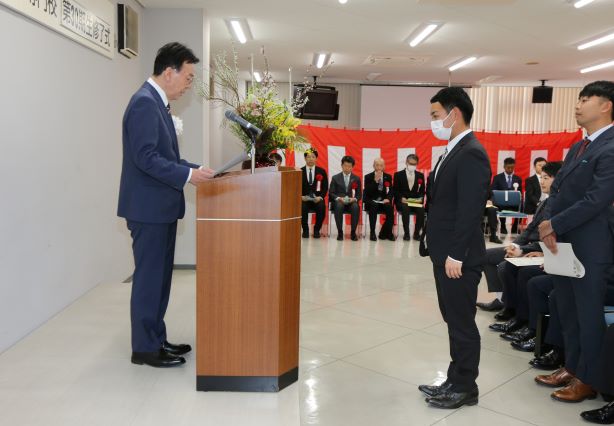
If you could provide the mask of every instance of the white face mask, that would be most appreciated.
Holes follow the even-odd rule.
[[[406,166],[408,171],[411,172],[415,172],[416,170],[416,166],[414,165],[408,165]]]
[[[452,129],[455,123],[454,121],[449,128],[444,127],[444,122],[450,115],[452,111],[442,120],[435,120],[431,121],[431,129],[433,134],[437,139],[441,140],[445,140],[449,141],[451,135]]]

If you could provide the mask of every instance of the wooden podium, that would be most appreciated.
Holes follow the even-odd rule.
[[[301,172],[290,168],[270,167],[256,170],[254,175],[249,171],[233,172],[199,185],[197,191],[197,240],[196,357],[197,391],[239,391],[276,392],[296,381],[298,377],[299,312],[300,294]]]

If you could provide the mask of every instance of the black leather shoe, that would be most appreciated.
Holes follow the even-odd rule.
[[[356,234],[355,233],[351,235],[351,240],[354,241],[358,241],[358,238]]]
[[[511,308],[504,308],[498,313],[494,316],[495,320],[500,321],[508,321],[513,318],[514,318],[515,314],[515,310]]]
[[[377,236],[376,238],[375,234],[371,233],[373,234],[370,234],[370,241],[377,241]]]
[[[514,332],[508,332],[501,335],[500,337],[511,342],[521,342],[526,341],[534,337],[535,337],[535,332],[527,326],[525,326]]]
[[[451,383],[446,381],[440,385],[418,385],[418,389],[428,397],[434,397],[450,389]]]
[[[187,344],[172,344],[167,341],[164,341],[162,345],[162,349],[166,352],[172,355],[178,356],[186,354],[192,350],[191,346]]]
[[[419,241],[420,241],[421,237],[419,234],[414,234],[413,237],[414,240]]]
[[[520,329],[525,323],[516,318],[512,318],[512,319],[504,323],[496,323],[489,325],[489,329],[493,330],[498,332],[505,333],[513,332]]]
[[[614,424],[614,402],[610,402],[610,403],[602,407],[603,408],[587,411],[581,412],[581,417],[585,420],[592,423],[603,424]]]
[[[564,365],[564,354],[562,350],[557,349],[553,349],[539,357],[534,358],[533,360],[529,361],[529,364],[535,368],[545,370],[556,370]]]
[[[536,345],[535,341],[535,337],[533,337],[525,341],[515,341],[511,342],[511,345],[514,349],[525,352],[534,352],[535,350]]]
[[[436,396],[427,398],[426,400],[429,405],[433,407],[445,409],[455,409],[465,405],[469,406],[478,404],[478,399],[479,393],[477,389],[470,392],[455,392],[448,390]]]
[[[318,239],[321,237],[320,232],[318,231],[314,231],[313,238]]]
[[[503,242],[502,240],[498,238],[498,236],[494,235],[494,234],[490,236],[489,241],[493,243],[499,244],[503,244]]]
[[[410,241],[411,239],[410,235],[408,234],[406,234],[403,236],[403,240],[406,241]]]
[[[492,301],[488,303],[480,302],[476,303],[476,306],[485,311],[499,311],[503,309],[504,307],[503,303],[497,298]]]
[[[337,237],[337,241],[343,241],[343,234],[339,233]]]
[[[302,238],[309,238],[309,232],[307,231],[303,231],[302,234]]]
[[[143,364],[158,368],[165,368],[179,366],[185,364],[185,358],[173,355],[168,353],[162,349],[157,352],[132,352],[131,363],[139,365],[143,365]]]

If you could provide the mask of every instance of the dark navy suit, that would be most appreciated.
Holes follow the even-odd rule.
[[[180,158],[177,138],[171,115],[153,86],[146,82],[132,97],[124,114],[122,131],[123,157],[118,206],[118,216],[125,218],[133,240],[133,250],[135,265],[132,288],[131,305],[132,346],[133,352],[157,352],[166,338],[164,318],[169,299],[173,267],[177,221],[184,216],[185,208],[183,189],[191,169],[200,167]]]
[[[428,218],[426,229],[426,240],[433,267],[440,311],[448,327],[451,360],[447,374],[447,382],[451,383],[455,392],[469,392],[477,388],[476,381],[480,356],[480,335],[475,321],[477,293],[486,251],[481,225],[484,206],[488,197],[491,174],[490,164],[487,153],[471,131],[460,140],[443,161],[439,160],[433,172],[429,175],[427,188]],[[462,276],[458,279],[448,278],[445,272],[445,262],[448,257],[462,262]]]
[[[585,267],[586,273],[583,278],[572,278],[555,276],[555,291],[558,310],[566,314],[560,317],[565,342],[566,368],[586,384],[594,385],[599,382],[597,363],[605,330],[603,310],[606,289],[607,273],[613,262],[614,242],[608,223],[609,207],[614,201],[614,128],[609,128],[589,144],[585,152],[575,159],[581,143],[575,144],[570,150],[562,167],[552,185],[548,208],[551,224],[559,242],[571,243],[575,254]]]

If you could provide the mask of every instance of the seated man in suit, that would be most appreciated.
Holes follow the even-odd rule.
[[[328,180],[326,171],[322,168],[316,166],[318,152],[313,148],[306,151],[304,154],[306,165],[301,168],[302,172],[302,238],[309,238],[308,213],[315,212],[316,216],[316,223],[314,227],[313,238],[320,238],[320,232],[325,214],[325,204],[324,200],[328,191]]]
[[[541,189],[540,185],[541,181],[541,177],[542,167],[546,164],[547,160],[542,157],[536,157],[533,163],[534,165],[535,174],[525,180],[525,188],[526,194],[525,193],[524,213],[531,215],[535,214],[538,203],[543,200]]]
[[[509,157],[504,160],[504,172],[494,176],[493,181],[491,186],[491,190],[497,190],[520,191],[522,194],[522,179],[518,176],[514,174],[515,164],[515,158]],[[501,218],[501,234],[507,234],[506,222],[506,218]],[[512,224],[512,233],[517,233],[518,220],[514,217]]]
[[[539,224],[547,219],[547,211],[548,197],[538,207],[533,220],[522,233],[514,241],[511,245],[505,248],[496,248],[488,249],[486,253],[486,263],[483,268],[490,291],[503,291],[504,303],[503,310],[496,315],[495,319],[502,321],[512,321],[508,324],[492,324],[491,329],[506,333],[522,327],[522,322],[528,320],[528,302],[524,297],[522,302],[518,301],[516,289],[517,281],[521,280],[526,287],[526,282],[531,276],[524,273],[522,277],[515,277],[519,269],[503,259],[507,257],[520,257],[529,253],[541,251],[539,244]],[[563,164],[559,162],[552,162],[545,165],[542,172],[542,184],[541,191],[545,194],[549,194],[551,184]],[[520,323],[515,317],[518,303],[522,303]],[[485,310],[489,310],[489,304],[478,303],[477,306]],[[520,294],[525,295],[526,291]],[[522,267],[525,269],[530,267]]]
[[[416,170],[419,160],[418,156],[414,154],[409,154],[406,159],[406,168],[395,173],[394,178],[394,198],[397,211],[401,213],[404,231],[404,235],[403,239],[406,241],[410,240],[409,223],[409,214],[415,214],[415,226],[413,238],[420,241],[420,235],[424,225],[424,207],[408,206],[408,199],[420,200],[420,204],[424,202],[425,188],[425,182],[424,175]]]
[[[351,240],[357,241],[356,229],[358,224],[360,212],[358,203],[361,199],[362,193],[360,177],[352,173],[356,161],[350,156],[344,156],[341,161],[342,172],[332,177],[329,192],[329,200],[331,208],[334,213],[338,234],[337,240],[343,241],[343,213],[351,213]]]
[[[364,176],[364,186],[363,203],[368,214],[370,227],[370,241],[377,241],[375,234],[376,222],[378,213],[382,213],[386,215],[386,220],[379,234],[379,238],[394,241],[392,230],[394,218],[394,211],[392,202],[393,198],[392,177],[390,174],[384,172],[385,166],[385,161],[381,158],[376,158],[373,163],[374,171]]]

